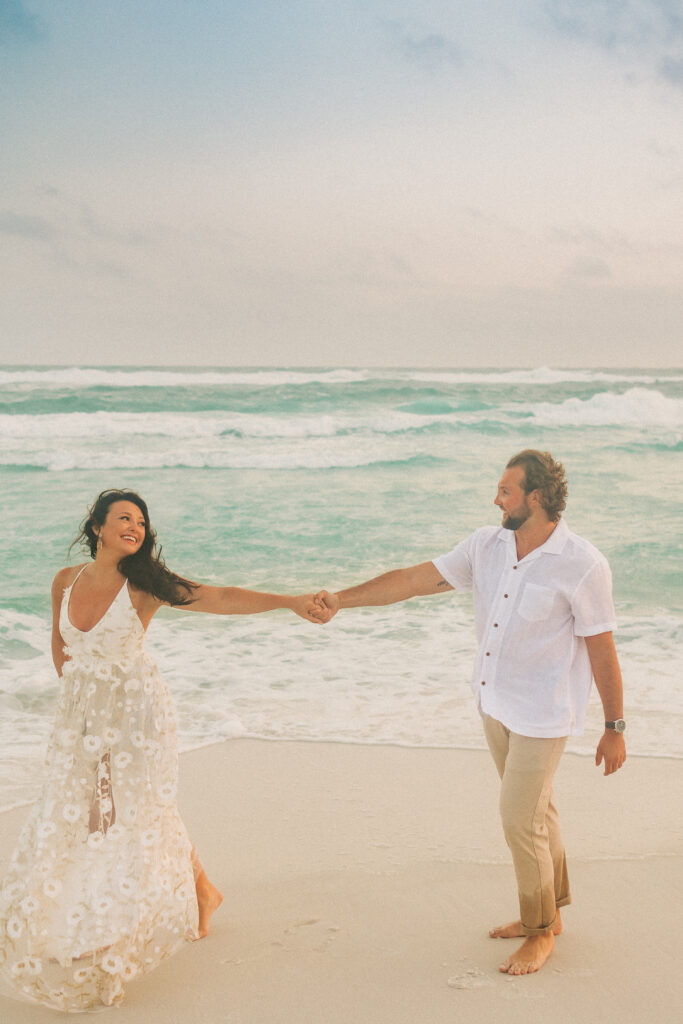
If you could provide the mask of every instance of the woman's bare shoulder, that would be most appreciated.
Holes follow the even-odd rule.
[[[65,589],[72,584],[78,574],[87,563],[75,566],[68,566],[61,569],[57,572],[53,580],[52,588],[53,592]]]

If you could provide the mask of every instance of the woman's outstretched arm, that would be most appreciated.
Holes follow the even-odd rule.
[[[254,614],[282,608],[288,609],[310,622],[317,622],[313,613],[317,611],[313,594],[303,595],[284,595],[268,593],[235,587],[218,587],[199,584],[193,592],[191,603],[183,606],[184,610],[217,614]]]

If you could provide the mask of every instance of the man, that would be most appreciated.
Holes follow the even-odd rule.
[[[481,527],[447,554],[425,563],[393,571],[337,593],[322,591],[316,596],[320,621],[327,621],[341,608],[386,604],[450,590],[473,591],[478,651],[471,685],[482,716],[486,738],[501,779],[500,815],[517,876],[520,919],[490,931],[492,938],[522,937],[522,945],[500,965],[500,971],[519,976],[539,970],[547,959],[562,928],[560,909],[571,902],[565,855],[552,796],[552,778],[569,735],[581,735],[591,684],[594,677],[604,710],[605,729],[596,751],[595,765],[603,763],[605,776],[619,770],[625,759],[622,683],[612,632],[615,627],[610,570],[604,557],[590,544],[571,532],[562,518],[567,490],[564,468],[546,452],[525,450],[508,461],[494,500],[502,513],[501,527]]]

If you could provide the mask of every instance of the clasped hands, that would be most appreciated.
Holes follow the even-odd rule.
[[[302,609],[294,608],[297,614],[315,624],[324,624],[330,621],[340,608],[340,601],[338,595],[321,589],[316,595],[306,595],[299,599],[302,603]]]

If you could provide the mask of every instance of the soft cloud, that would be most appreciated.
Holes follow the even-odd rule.
[[[683,232],[676,215],[683,179],[679,102],[683,63],[680,3],[592,0],[458,0],[355,1],[336,5],[311,1],[188,4],[186,0],[119,0],[114,4],[0,0],[0,52],[13,58],[2,61],[3,194],[0,209],[0,359],[30,350],[36,360],[200,361],[394,363],[515,360],[527,363],[589,359],[609,341],[618,362],[638,361],[643,337],[654,362],[680,361],[680,254]],[[634,94],[632,82],[660,83]]]
[[[598,258],[578,258],[572,262],[566,270],[566,278],[577,283],[581,283],[588,284],[597,282],[602,283],[612,278],[612,272],[609,266],[605,260]]]
[[[99,217],[91,207],[84,203],[79,203],[78,226],[84,235],[93,239],[128,246],[139,246],[147,244],[149,238],[136,230],[122,230],[115,228]]]
[[[559,32],[588,40],[606,49],[625,48],[643,49],[648,47],[674,45],[683,38],[683,18],[678,0],[545,0],[544,7],[551,22]]]
[[[139,231],[111,225],[107,218],[98,213],[89,205],[51,186],[43,186],[26,195],[26,207],[20,212],[10,209],[0,210],[0,239],[7,238],[3,256],[11,264],[20,254],[26,260],[32,250],[37,261],[33,285],[38,288],[41,275],[55,273],[62,279],[116,278],[121,281],[133,281],[142,265],[143,273],[162,253],[158,244],[152,253],[144,252],[155,244],[151,235],[143,236]],[[34,209],[25,212],[31,202]]]
[[[57,232],[53,224],[44,218],[39,216],[20,214],[8,210],[0,211],[0,234],[40,241],[51,241],[56,237]]]
[[[544,0],[544,10],[551,27],[563,36],[583,41],[626,59],[644,62],[659,79],[671,84],[681,87],[683,76],[683,15],[679,0]]]
[[[21,39],[31,41],[38,40],[44,35],[44,31],[38,20],[26,7],[20,0],[0,0],[0,43],[13,39]]]
[[[665,58],[660,65],[660,73],[663,78],[670,83],[679,88],[683,88],[683,58],[678,59],[670,58]]]
[[[385,22],[386,29],[393,46],[409,62],[429,71],[439,70],[445,67],[462,67],[465,61],[465,55],[462,49],[451,39],[441,32],[422,29],[412,29],[403,22],[395,20]]]
[[[410,262],[403,254],[386,249],[374,249],[359,247],[352,247],[336,254],[327,269],[330,277],[343,285],[347,285],[376,288],[414,287],[418,282],[417,275]]]
[[[587,224],[578,224],[570,227],[564,226],[554,226],[548,230],[547,237],[548,241],[566,245],[580,247],[590,247],[606,253],[615,252],[623,252],[632,248],[631,242],[623,232],[613,229],[609,231],[602,230]]]

